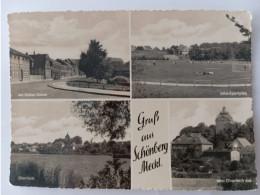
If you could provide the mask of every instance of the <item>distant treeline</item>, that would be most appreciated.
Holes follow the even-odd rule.
[[[73,147],[69,147],[69,149],[65,150],[66,146],[66,144],[64,147],[65,140],[61,138],[55,140],[54,142],[45,144],[37,144],[37,146],[35,150],[31,150],[32,145],[36,145],[34,144],[15,144],[13,141],[11,145],[12,147],[12,152],[19,153],[37,153],[35,152],[42,154],[84,154],[101,155],[99,154],[106,155],[114,155],[115,157],[122,158],[130,158],[130,152],[131,146],[130,141],[114,142],[116,141],[108,141],[98,142],[98,143],[90,141],[85,141],[83,145],[82,143],[82,139],[78,136],[73,137],[75,138],[70,139],[70,145],[74,144],[74,146]],[[19,148],[23,148],[20,151]]]
[[[235,59],[240,60],[251,61],[251,45],[249,42],[245,41],[240,43],[235,42],[231,43],[204,43],[200,45],[195,44],[190,47],[188,55],[189,56],[191,60],[224,60]]]
[[[251,41],[244,41],[239,43],[237,42],[229,43],[231,42],[217,43],[202,43],[201,45],[195,44],[189,47],[182,45],[173,45],[168,48],[163,47],[162,50],[156,49],[145,50],[143,46],[137,46],[135,50],[132,53],[132,60],[169,60],[163,55],[175,55],[182,59],[187,59],[187,56],[191,60],[199,60],[197,61],[206,60],[236,60],[251,61]]]

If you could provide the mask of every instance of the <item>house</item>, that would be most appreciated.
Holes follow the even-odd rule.
[[[231,150],[241,151],[242,150],[246,151],[247,149],[244,148],[248,148],[248,150],[250,150],[249,148],[253,148],[252,144],[245,138],[236,138],[229,146],[230,149],[231,147]]]
[[[135,51],[136,50],[136,46],[132,45],[131,46],[131,51]]]
[[[81,71],[80,72],[79,65],[79,61],[81,60],[77,59],[68,59],[71,63],[72,64],[75,66],[76,70],[77,72],[78,70],[77,75],[85,75],[85,73]]]
[[[77,75],[78,75],[78,71],[76,66],[69,60],[67,59],[64,60],[60,59],[56,59],[57,62],[61,63],[64,67],[63,76],[66,77],[71,77]]]
[[[29,56],[34,60],[34,61],[33,65],[30,67],[30,71],[31,75],[36,75],[38,76],[34,78],[38,80],[45,79],[51,79],[52,77],[52,63],[50,59],[48,54],[37,54],[33,53],[35,54]]]
[[[184,45],[180,45],[179,47],[178,45],[179,54],[182,55],[187,56],[189,52],[189,48],[188,47]]]
[[[124,62],[121,58],[110,58],[110,64],[112,68],[113,72],[113,76],[124,76],[129,78],[130,76],[130,71],[129,62],[125,63]]]
[[[222,110],[216,118],[215,120],[216,122],[216,134],[217,134],[224,130],[226,126],[233,123],[234,122],[232,117],[227,111],[225,106],[223,106]]]
[[[144,46],[144,48],[143,46],[144,50],[152,50],[151,46]]]
[[[188,134],[184,134],[172,141],[172,148],[174,151],[179,150],[184,150],[191,149],[191,148],[195,150],[196,156],[200,156],[204,151],[211,149],[213,149],[213,143],[209,142],[206,138],[201,135],[201,133],[186,133]]]
[[[29,55],[25,54],[22,53],[14,49],[10,48],[10,78],[11,83],[15,82],[30,81],[30,66],[34,65],[33,64],[33,60]]]
[[[161,50],[157,47],[154,47],[153,50],[155,51],[159,51]]]

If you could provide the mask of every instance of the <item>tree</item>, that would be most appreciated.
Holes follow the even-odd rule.
[[[104,47],[99,43],[101,42],[95,40],[95,39],[90,41],[89,47],[86,53],[82,52],[80,56],[79,65],[79,69],[85,73],[86,77],[92,77],[96,79],[98,81],[97,82],[104,78],[105,74],[105,67],[104,63],[107,56],[107,51],[101,47]]]
[[[239,30],[243,36],[249,37],[248,38],[248,42],[251,43],[251,31],[242,25],[237,22],[235,17],[231,16],[233,17],[229,16],[229,14],[226,14],[226,16],[229,20],[235,24],[235,26],[239,28]]]
[[[92,175],[87,185],[91,188],[122,188],[129,189],[131,185],[130,184],[131,179],[130,174],[130,170],[124,171],[122,167],[123,163],[118,160],[120,159],[115,158],[115,154],[113,148],[115,144],[114,140],[121,139],[125,138],[126,132],[126,128],[128,128],[130,124],[130,108],[129,101],[93,101],[89,102],[80,101],[74,102],[71,108],[72,113],[83,121],[83,126],[86,127],[86,130],[95,133],[95,135],[99,135],[102,137],[106,137],[110,139],[107,145],[108,149],[113,152],[113,161],[107,161],[104,169],[99,172],[97,176]],[[95,150],[91,149],[90,153],[96,153],[100,147],[96,145]],[[85,147],[89,143],[85,142]]]
[[[137,45],[136,50],[142,50],[140,51],[144,50],[144,47],[142,46],[138,46]]]
[[[129,101],[90,101],[92,102],[76,101],[72,106],[72,112],[75,116],[80,118],[83,122],[83,126],[86,127],[86,130],[94,133],[102,137],[106,137],[110,140],[119,139],[123,139],[126,133],[125,129],[129,127],[130,123],[130,108]]]
[[[131,183],[131,179],[130,168],[126,171],[122,169],[122,165],[126,163],[124,162],[120,162],[120,160],[114,158],[113,161],[108,161],[103,170],[99,171],[97,176],[91,176],[87,184],[87,187],[91,188],[106,189],[130,189]]]
[[[80,136],[76,136],[71,139],[71,143],[75,142],[73,143],[77,144],[82,144],[82,138]]]

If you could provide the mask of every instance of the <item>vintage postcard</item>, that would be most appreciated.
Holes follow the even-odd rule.
[[[165,11],[104,11],[52,12],[14,13],[8,15],[10,38],[10,75],[12,114],[11,130],[10,183],[15,186],[61,188],[169,190],[205,190],[236,191],[257,189],[257,172],[255,164],[254,111],[252,93],[251,30],[251,15],[249,11],[203,10],[169,10]]]

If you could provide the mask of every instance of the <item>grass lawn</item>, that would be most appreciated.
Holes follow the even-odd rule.
[[[177,61],[174,65],[174,63],[167,60],[155,60],[156,65],[153,65],[153,60],[134,60],[133,62],[142,67],[144,71],[141,75],[133,75],[133,81],[139,80],[144,81],[158,82],[187,83],[193,83],[195,79],[197,83],[203,83],[224,84],[229,83],[234,84],[247,83],[251,83],[252,76],[252,72],[232,72],[232,62],[226,61],[222,63],[214,62],[209,63],[205,62],[196,62],[192,64],[188,61]],[[197,75],[196,72],[214,72],[214,75]],[[239,63],[238,61],[234,63]]]
[[[165,86],[161,86],[133,84],[132,87],[133,98],[223,98],[252,97],[252,88],[250,87],[231,87],[233,88],[225,87],[187,87]],[[226,92],[226,94],[219,94],[222,92]]]
[[[221,190],[221,188],[218,184],[216,180],[217,179],[212,179],[194,178],[172,178],[172,189],[175,190]]]

